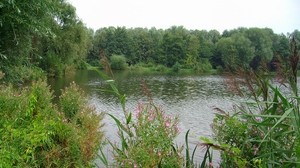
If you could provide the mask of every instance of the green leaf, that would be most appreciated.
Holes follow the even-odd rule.
[[[128,125],[131,121],[132,117],[132,113],[130,112],[127,119],[126,120],[126,124]]]
[[[118,127],[119,128],[129,134],[129,132],[128,131],[120,121],[121,120],[119,120],[115,117],[112,115],[107,113],[112,119],[113,117],[113,119],[117,125]]]
[[[100,148],[100,154],[98,153],[97,155],[98,157],[105,166],[108,167],[108,161],[105,154],[103,152],[102,148]]]
[[[285,119],[286,119],[289,114],[293,111],[293,108],[291,108],[287,110],[276,123],[275,125],[274,123],[274,125],[267,133],[264,137],[262,141],[259,146],[261,146],[261,145],[263,142],[267,137],[279,123],[280,123]]]
[[[190,130],[188,130],[185,136],[186,150],[186,167],[189,168],[190,166],[190,155],[189,150],[188,137]]]

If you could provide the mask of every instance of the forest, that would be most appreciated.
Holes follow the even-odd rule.
[[[75,8],[70,4],[64,1],[57,1],[40,1],[36,3],[8,1],[1,2],[0,31],[1,35],[0,50],[0,71],[5,74],[4,79],[22,83],[27,80],[38,78],[43,74],[50,76],[61,76],[69,71],[85,68],[85,62],[101,67],[100,60],[103,55],[109,59],[111,64],[120,61],[126,64],[122,66],[116,66],[112,65],[112,69],[124,69],[127,65],[131,66],[139,65],[144,66],[159,65],[171,68],[174,66],[187,69],[191,69],[197,72],[208,72],[212,69],[223,69],[234,71],[241,67],[257,69],[262,63],[267,63],[270,70],[274,70],[276,62],[286,59],[289,55],[289,39],[292,34],[298,42],[300,39],[300,33],[298,29],[288,34],[276,34],[269,28],[239,28],[231,30],[226,30],[221,33],[216,30],[188,30],[181,26],[173,26],[166,30],[158,29],[114,27],[100,28],[94,32],[92,29],[87,28],[77,16]]]
[[[0,153],[0,167],[95,167],[94,159],[99,158],[105,166],[109,167],[106,157],[101,150],[105,137],[102,127],[104,114],[97,112],[88,105],[87,97],[79,87],[74,83],[63,90],[57,101],[53,101],[53,94],[47,83],[47,78],[58,78],[80,69],[92,69],[102,74],[99,69],[128,70],[134,70],[140,67],[154,67],[154,72],[169,68],[176,72],[185,68],[196,74],[216,72],[244,73],[246,77],[233,82],[240,82],[241,90],[247,88],[253,98],[249,104],[242,105],[230,114],[219,109],[212,125],[215,134],[214,141],[207,139],[201,145],[207,148],[202,164],[193,162],[193,155],[189,151],[188,142],[184,148],[174,148],[173,141],[178,134],[178,118],[165,115],[161,109],[150,103],[138,106],[138,112],[135,119],[133,114],[126,111],[126,96],[121,94],[110,79],[104,78],[111,87],[112,91],[119,99],[124,112],[124,118],[120,119],[108,114],[116,123],[119,130],[121,146],[108,142],[112,146],[115,157],[114,167],[211,167],[212,162],[210,149],[213,148],[220,151],[222,160],[220,166],[227,167],[296,167],[300,157],[300,125],[299,100],[297,84],[297,73],[299,66],[300,30],[295,30],[287,34],[275,34],[271,28],[238,28],[221,32],[214,30],[189,30],[181,26],[173,26],[167,29],[144,28],[107,27],[94,30],[87,27],[76,14],[76,9],[65,0],[31,0],[23,1],[5,0],[0,2]],[[264,72],[280,70],[286,73],[281,77],[286,78],[285,84],[290,84],[291,95],[288,96],[273,85],[272,77]],[[189,132],[185,136],[187,142]],[[184,149],[187,155],[182,155]]]

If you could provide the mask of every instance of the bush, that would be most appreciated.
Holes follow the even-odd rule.
[[[299,142],[299,125],[300,119],[299,114],[299,98],[297,94],[293,95],[284,94],[277,88],[273,87],[268,78],[257,73],[252,77],[251,75],[244,79],[239,78],[238,81],[249,87],[253,100],[237,107],[237,111],[230,115],[222,112],[222,114],[218,114],[214,120],[213,126],[216,139],[219,143],[227,144],[231,147],[235,147],[241,150],[241,160],[246,161],[246,167],[297,167],[299,151],[297,146]],[[232,155],[225,153],[221,153],[222,159],[221,166],[238,167],[239,163],[235,160],[233,160]]]
[[[200,63],[198,63],[196,67],[194,69],[195,71],[203,73],[210,72],[212,70],[212,66],[209,61],[208,59],[202,59]]]
[[[110,65],[112,69],[117,70],[123,70],[127,68],[127,65],[125,56],[121,55],[112,55],[110,58]]]
[[[175,72],[176,73],[180,71],[181,66],[177,61],[172,67],[172,72]]]
[[[155,68],[155,71],[159,72],[163,72],[167,71],[167,67],[163,65],[159,64],[161,65],[157,65]]]
[[[1,111],[0,116],[0,140],[1,144],[0,153],[0,167],[91,167],[98,152],[103,135],[100,129],[102,116],[95,113],[95,110],[85,105],[79,107],[79,112],[74,115],[74,121],[67,121],[65,118],[52,103],[52,95],[46,82],[40,82],[33,83],[31,87],[17,91],[11,86],[5,87],[1,87],[0,92],[0,107]]]
[[[76,115],[80,112],[82,111],[79,111],[85,107],[87,103],[84,93],[73,81],[68,88],[63,91],[61,97],[60,95],[59,103],[60,111],[64,113],[65,117],[70,121],[72,121]]]
[[[5,69],[5,73],[4,80],[8,81],[12,83],[19,84],[29,83],[30,82],[40,80],[45,80],[46,78],[46,76],[42,69],[39,68],[34,66],[30,67],[26,66],[15,66],[13,67],[8,67]]]
[[[124,124],[117,119],[113,116],[112,116],[115,120],[119,129],[120,140],[121,142],[121,147],[115,144],[111,143],[113,148],[113,152],[117,167],[181,167],[183,164],[183,159],[179,151],[174,149],[173,142],[175,138],[178,134],[178,118],[173,118],[165,114],[161,109],[157,107],[152,104],[139,104],[134,115],[132,113],[128,114],[126,121]]]
[[[47,72],[48,76],[53,77],[61,77],[64,73],[65,65],[62,60],[62,58],[53,52],[52,51],[48,51],[50,52],[47,52],[45,58],[39,66]]]

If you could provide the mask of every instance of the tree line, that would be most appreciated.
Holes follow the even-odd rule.
[[[290,35],[296,36],[296,40],[300,41],[300,32],[296,30],[290,34],[277,34],[268,28],[239,28],[231,30],[226,30],[221,33],[216,30],[188,30],[182,26],[173,26],[168,29],[111,27],[101,28],[95,31],[86,27],[77,16],[75,8],[65,0],[12,1],[8,0],[4,0],[0,5],[0,70],[1,74],[5,74],[5,78],[14,81],[30,80],[30,78],[38,78],[44,71],[50,76],[61,76],[64,72],[73,70],[77,68],[84,68],[85,62],[95,65],[99,64],[100,53],[104,53],[109,60],[115,55],[122,56],[128,65],[147,64],[151,64],[162,65],[168,67],[178,66],[189,69],[200,70],[214,68],[224,68],[234,71],[241,67],[251,67],[255,69],[259,67],[262,63],[268,63],[272,69],[272,63],[288,57],[290,53],[289,45]]]
[[[144,28],[109,27],[99,29],[95,32],[93,40],[93,47],[88,56],[88,61],[92,62],[99,59],[99,51],[103,50],[108,57],[115,55],[122,55],[126,58],[128,65],[134,65],[140,63],[148,63],[161,64],[168,67],[171,67],[178,63],[185,68],[199,69],[202,66],[210,65],[214,68],[226,68],[227,70],[234,71],[241,67],[257,69],[261,65],[267,63],[271,69],[275,68],[273,63],[282,59],[286,59],[290,55],[289,42],[291,35],[295,36],[298,41],[300,40],[300,32],[297,30],[289,34],[275,34],[271,28],[239,28],[231,30],[225,30],[222,34],[216,30],[188,30],[182,26],[174,26],[165,30],[153,28],[150,29]]]

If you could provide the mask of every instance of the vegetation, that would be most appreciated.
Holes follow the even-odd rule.
[[[240,161],[244,162],[246,167],[295,167],[299,166],[299,125],[300,121],[299,114],[299,99],[297,81],[297,71],[299,60],[299,56],[295,39],[291,38],[291,55],[286,65],[283,65],[282,73],[281,79],[286,80],[281,84],[289,83],[289,92],[284,92],[273,84],[270,77],[265,76],[258,72],[248,72],[242,76],[246,77],[238,80],[234,80],[233,86],[241,93],[241,87],[246,87],[252,97],[251,100],[241,105],[232,113],[228,113],[219,110],[221,114],[217,114],[213,124],[215,134],[215,138],[219,143],[228,145],[233,148],[238,148],[240,151]],[[240,167],[237,160],[233,160],[233,155],[223,152],[221,166],[224,167]]]
[[[77,18],[74,7],[65,1],[56,0],[36,1],[15,1],[5,0],[0,3],[0,34],[1,38],[0,45],[0,70],[7,75],[4,76],[6,80],[14,82],[26,82],[27,73],[22,75],[20,68],[26,69],[31,69],[38,74],[41,73],[36,69],[41,69],[46,72],[50,76],[58,76],[63,74],[67,65],[75,65],[79,68],[85,60],[88,51],[92,44],[92,31],[87,29],[79,19]],[[34,73],[32,77],[36,76]]]
[[[289,38],[290,34],[286,35],[282,34],[275,34],[271,29],[265,28],[240,28],[232,30],[226,30],[221,34],[215,30],[208,31],[202,30],[188,30],[181,26],[174,26],[165,30],[150,28],[152,29],[135,28],[127,29],[124,27],[111,27],[98,29],[94,34],[93,43],[93,47],[89,53],[88,58],[88,62],[94,63],[104,55],[110,59],[113,55],[124,55],[129,66],[144,65],[159,65],[171,68],[176,64],[180,64],[182,69],[191,69],[197,72],[209,72],[213,68],[224,69],[232,71],[238,71],[240,67],[247,68],[258,69],[263,65],[268,64],[269,70],[275,70],[274,63],[280,61],[278,58],[287,58],[290,53],[289,48]],[[300,40],[299,31],[295,30],[293,34],[298,42]]]
[[[79,68],[87,68],[85,61],[108,70],[140,69],[164,73],[179,73],[190,71],[204,73],[216,69],[220,72],[224,70],[237,73],[243,71],[238,80],[234,80],[233,86],[246,86],[252,97],[251,101],[239,106],[234,112],[227,113],[219,109],[213,124],[216,142],[205,138],[200,145],[206,148],[205,157],[199,166],[193,160],[196,148],[190,153],[188,146],[188,131],[186,135],[186,153],[185,158],[181,153],[184,147],[178,147],[172,143],[178,132],[178,119],[165,114],[162,109],[151,103],[139,104],[136,112],[125,110],[126,97],[119,92],[112,82],[108,81],[114,92],[120,99],[124,114],[124,121],[110,115],[116,123],[119,130],[120,144],[109,143],[113,149],[114,159],[113,167],[211,167],[212,157],[211,148],[221,151],[221,167],[295,167],[299,165],[300,152],[299,129],[299,98],[297,84],[297,76],[300,42],[300,33],[297,29],[289,35],[275,34],[270,28],[240,28],[232,30],[225,30],[222,34],[215,30],[188,30],[181,26],[174,26],[165,30],[117,27],[100,28],[95,32],[85,27],[76,15],[75,8],[65,0],[19,1],[3,0],[0,4],[0,81],[6,81],[0,84],[0,167],[91,167],[103,141],[102,123],[103,115],[96,113],[95,109],[88,107],[84,94],[74,83],[64,90],[57,104],[52,102],[52,95],[45,81],[46,76],[55,77],[70,73]],[[272,80],[264,74],[269,70],[282,72],[281,76],[290,87],[290,93],[286,93],[275,87]],[[110,166],[102,152],[100,158],[105,165]],[[28,87],[15,88],[21,84]],[[240,89],[235,89],[240,93],[245,93]]]
[[[112,57],[111,55],[110,62],[111,65],[109,66],[113,69],[118,70],[125,70],[127,67],[126,58],[124,56],[120,55],[113,55]]]
[[[49,88],[45,82],[38,81],[33,83],[31,87],[17,90],[10,86],[1,86],[0,93],[0,107],[1,111],[0,128],[1,135],[0,140],[0,161],[1,159],[0,167],[91,167],[100,147],[103,137],[103,133],[100,128],[103,115],[97,114],[93,108],[87,106],[86,100],[82,95],[80,89],[74,84],[64,90],[63,94],[60,98],[60,103],[59,108],[52,103],[52,94],[49,90]]]
[[[230,30],[225,30],[222,34],[215,30],[188,30],[181,26],[174,26],[166,30],[158,29],[134,28],[116,27],[100,28],[95,32],[85,27],[83,23],[77,18],[75,8],[65,0],[44,1],[32,2],[28,1],[24,2],[4,0],[0,5],[0,33],[1,37],[0,48],[0,70],[6,74],[3,79],[16,83],[25,83],[32,78],[41,77],[40,70],[44,71],[47,76],[61,76],[74,70],[80,68],[86,68],[84,62],[101,67],[100,59],[104,54],[111,62],[111,69],[127,69],[123,59],[117,57],[121,56],[125,57],[126,64],[131,66],[151,64],[156,65],[159,71],[162,67],[173,68],[174,72],[184,69],[192,70],[196,72],[209,72],[213,69],[227,69],[231,71],[237,71],[239,67],[251,67],[256,70],[263,64],[268,63],[271,70],[275,69],[273,63],[279,61],[279,57],[285,58],[290,54],[289,50],[288,39],[289,35],[279,34],[275,34],[270,28],[241,28]],[[26,79],[26,75],[17,71],[20,67],[31,72],[37,73]],[[293,34],[298,42],[300,39],[299,31],[295,30]]]

